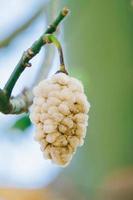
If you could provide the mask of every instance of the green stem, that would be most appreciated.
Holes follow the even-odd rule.
[[[48,42],[46,43],[53,43],[56,47],[58,50],[60,62],[60,68],[58,72],[62,72],[68,74],[68,73],[65,67],[64,59],[62,47],[58,39],[52,34],[48,34],[44,37],[47,39],[44,39]]]
[[[38,54],[44,44],[45,45],[47,42],[45,36],[47,34],[51,34],[56,31],[57,27],[59,24],[64,18],[68,13],[68,9],[66,8],[64,8],[59,14],[57,18],[55,20],[47,29],[41,37],[36,41],[33,44],[28,50],[24,52],[19,62],[12,73],[4,88],[4,92],[5,91],[8,98],[10,98],[12,91],[18,79],[22,73],[25,69],[26,67],[30,67],[32,65],[28,62],[37,54]]]

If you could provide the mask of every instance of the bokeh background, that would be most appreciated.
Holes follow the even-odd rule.
[[[25,200],[29,199],[38,200],[104,200],[118,200],[133,199],[133,93],[133,0],[72,0],[31,0],[27,1],[19,0],[0,0],[0,87],[2,88],[6,82],[24,50],[28,48],[42,33],[46,28],[49,23],[53,20],[62,7],[66,6],[70,8],[71,12],[67,18],[62,24],[56,33],[61,41],[65,54],[65,59],[70,75],[80,79],[84,84],[86,93],[91,104],[91,106],[88,130],[84,146],[79,148],[70,165],[63,169],[58,167],[43,159],[39,146],[33,139],[34,128],[31,124],[27,115],[12,116],[0,114],[0,200]],[[33,66],[25,71],[14,89],[13,94],[16,95],[25,87],[30,87],[38,80],[41,73],[43,79],[56,71],[59,63],[57,53],[53,47],[45,47],[32,61]]]

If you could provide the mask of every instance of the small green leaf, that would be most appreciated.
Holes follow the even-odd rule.
[[[12,127],[14,129],[18,129],[22,131],[24,131],[31,126],[31,122],[29,118],[29,115],[26,115],[22,117],[17,120]]]

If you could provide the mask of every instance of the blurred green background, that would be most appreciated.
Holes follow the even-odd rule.
[[[85,141],[85,145],[81,148],[79,148],[70,165],[62,171],[60,176],[55,179],[55,183],[50,187],[57,188],[56,192],[60,193],[63,188],[67,189],[67,184],[74,186],[75,194],[66,194],[64,199],[76,199],[83,200],[95,198],[99,193],[99,188],[104,189],[104,184],[108,183],[108,177],[112,177],[111,180],[113,185],[115,182],[115,177],[117,177],[121,184],[125,181],[124,177],[121,181],[121,175],[125,173],[129,173],[129,178],[126,179],[125,186],[132,176],[133,172],[132,168],[133,164],[133,1],[129,0],[72,0],[64,0],[60,1],[56,1],[56,10],[59,11],[64,5],[70,8],[71,12],[67,19],[63,23],[63,28],[59,31],[63,32],[61,39],[65,53],[65,58],[69,71],[70,75],[80,79],[84,84],[86,93],[91,104],[88,132]],[[51,12],[51,6],[54,1],[49,1],[49,12]],[[74,190],[72,187],[68,189],[68,191]],[[128,195],[133,198],[132,194]],[[119,200],[119,196],[115,199]],[[113,176],[114,172],[117,174]]]
[[[102,182],[105,177],[113,171],[132,166],[133,162],[133,81],[133,8],[128,0],[113,0],[109,1],[105,0],[91,0],[85,1],[78,0],[74,1],[64,1],[64,5],[68,5],[71,10],[71,14],[69,18],[65,23],[65,36],[64,38],[65,42],[67,62],[71,73],[82,80],[85,85],[85,89],[91,104],[89,124],[85,145],[76,155],[75,162],[73,162],[68,173],[78,183],[79,187],[86,193],[90,193],[89,189],[94,189]]]

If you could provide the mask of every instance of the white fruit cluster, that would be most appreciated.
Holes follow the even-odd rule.
[[[63,166],[67,165],[70,161],[78,146],[83,145],[86,132],[86,128],[88,123],[88,116],[87,114],[89,110],[90,106],[85,95],[82,83],[78,80],[63,73],[59,73],[54,75],[49,79],[41,81],[34,89],[33,94],[34,92],[34,98],[30,116],[31,121],[35,124],[36,128],[35,139],[40,143],[43,154],[46,159],[51,159],[55,163],[59,165]]]

